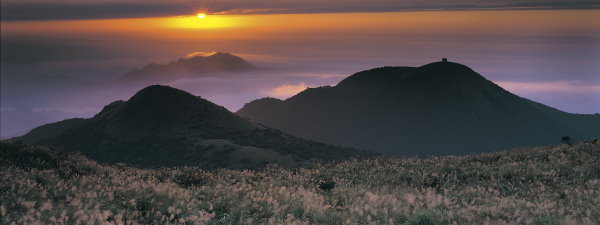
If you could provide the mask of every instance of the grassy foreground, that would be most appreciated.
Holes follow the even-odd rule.
[[[2,142],[0,154],[0,224],[7,224],[416,224],[599,224],[600,218],[600,144],[580,143],[571,147],[563,145],[471,156],[424,159],[397,159],[381,158],[369,160],[353,160],[330,164],[318,163],[306,168],[287,169],[272,165],[261,171],[214,170],[208,171],[192,168],[164,169],[139,169],[121,165],[100,165],[79,155],[57,152],[44,147]]]

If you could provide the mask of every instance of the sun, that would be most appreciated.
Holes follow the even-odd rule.
[[[224,15],[217,15],[206,13],[195,13],[197,14],[192,14],[177,16],[161,18],[157,19],[165,26],[172,28],[195,29],[217,29],[221,28],[243,26],[245,22],[241,20],[237,17],[228,16]]]

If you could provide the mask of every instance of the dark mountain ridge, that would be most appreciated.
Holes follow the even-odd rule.
[[[151,83],[171,81],[183,78],[196,78],[210,76],[224,72],[236,72],[253,71],[259,68],[240,57],[228,53],[218,52],[208,56],[198,55],[187,58],[180,58],[176,61],[172,61],[164,65],[152,63],[140,69],[135,69],[129,72],[120,79],[125,82],[147,82]]]
[[[495,151],[514,147],[543,145],[557,143],[563,135],[578,138],[591,138],[600,134],[600,116],[581,116],[565,113],[520,97],[508,92],[471,69],[461,64],[449,62],[435,62],[417,68],[411,67],[385,67],[359,72],[343,80],[335,87],[310,88],[284,101],[267,98],[256,100],[247,104],[237,112],[238,115],[297,136],[325,143],[367,149],[390,155],[403,156],[415,156],[462,154]]]
[[[102,111],[92,118],[68,120],[38,127],[25,135],[14,139],[29,143],[50,145],[66,151],[78,151],[100,162],[114,163],[122,162],[141,167],[199,166],[205,168],[255,168],[270,162],[276,162],[292,166],[310,160],[333,160],[351,157],[358,157],[374,155],[373,153],[346,148],[336,147],[296,138],[282,132],[255,124],[232,113],[226,109],[201,98],[179,90],[165,86],[153,85],[141,90],[127,101],[116,101],[104,107]]]

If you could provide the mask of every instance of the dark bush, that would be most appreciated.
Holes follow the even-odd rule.
[[[561,142],[570,146],[572,146],[573,142],[571,138],[569,136],[565,136],[561,138]]]
[[[321,181],[319,184],[319,189],[320,189],[324,191],[328,191],[333,189],[334,187],[335,189],[335,184],[336,184],[335,182],[330,180],[325,180],[327,181]]]

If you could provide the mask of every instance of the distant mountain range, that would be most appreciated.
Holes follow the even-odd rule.
[[[111,163],[121,162],[141,167],[198,166],[204,168],[256,168],[271,162],[289,165],[297,165],[314,160],[334,160],[352,157],[370,157],[378,154],[356,149],[364,149],[394,156],[420,156],[465,154],[494,151],[517,147],[559,143],[562,136],[569,136],[574,139],[590,139],[600,137],[600,114],[588,115],[570,114],[512,94],[493,83],[466,66],[450,62],[436,62],[419,67],[383,67],[360,72],[345,79],[334,87],[310,88],[286,100],[267,98],[256,100],[247,104],[235,114],[204,99],[170,87],[155,85],[144,88],[127,101],[117,101],[105,106],[101,112],[89,119],[71,119],[38,127],[23,136],[14,139],[23,142],[53,146],[60,150],[81,152],[97,161]],[[218,66],[208,61],[235,62],[226,65],[238,65],[239,70],[255,68],[242,59],[227,53],[217,53],[210,56],[197,56],[162,65],[149,66],[132,74],[132,79],[169,76],[194,76],[189,71],[217,71]],[[238,69],[230,68],[219,71],[234,71]]]
[[[153,85],[141,90],[127,101],[116,101],[104,107],[102,111],[91,119],[72,119],[45,125],[34,129],[25,135],[14,139],[28,143],[48,145],[67,151],[78,151],[100,162],[116,163],[121,162],[141,167],[198,166],[204,168],[257,168],[267,163],[274,162],[287,165],[294,165],[313,160],[333,160],[351,157],[374,156],[374,153],[347,148],[336,147],[294,137],[276,130],[262,126],[241,118],[222,107],[183,91],[165,86]]]
[[[229,53],[217,52],[209,55],[197,55],[189,57],[181,58],[175,61],[170,62],[166,64],[160,64],[152,63],[140,69],[135,69],[127,73],[120,80],[128,83],[149,83],[166,82],[184,78],[196,78],[213,76],[219,73],[228,72],[244,72],[257,70],[257,67],[240,57]]]
[[[437,62],[418,67],[383,67],[360,72],[345,79],[334,87],[310,88],[286,100],[267,98],[251,101],[236,113],[257,122],[300,137],[330,144],[366,149],[393,156],[418,156],[462,154],[494,151],[521,146],[534,146],[559,143],[562,136],[569,136],[575,139],[586,139],[600,136],[600,115],[582,115],[566,113],[533,101],[519,97],[503,89],[466,66],[450,62]]]

